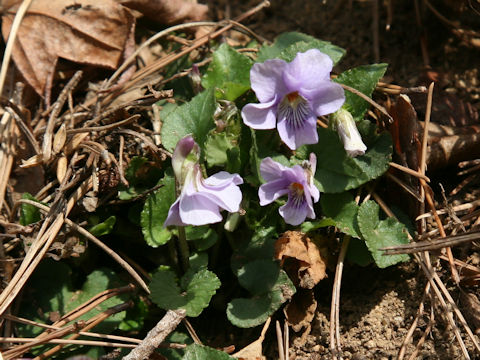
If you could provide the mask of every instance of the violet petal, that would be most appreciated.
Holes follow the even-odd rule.
[[[277,99],[287,93],[285,85],[284,86],[282,75],[287,64],[284,60],[276,59],[266,60],[264,63],[257,63],[253,65],[250,71],[251,87],[260,102],[263,103],[270,102],[277,94]]]
[[[283,195],[288,194],[289,190],[288,187],[290,183],[287,179],[280,178],[279,179],[271,181],[260,186],[258,193],[260,201],[260,205],[263,206],[271,203]]]
[[[283,79],[290,92],[291,91],[300,91],[303,89],[313,89],[318,88],[321,83],[330,79],[330,75],[333,65],[331,58],[317,49],[311,49],[303,53],[298,53],[295,58],[291,63],[288,63],[283,74]]]
[[[183,223],[180,217],[179,208],[180,198],[178,198],[172,205],[169,210],[167,217],[164,223],[163,227],[172,226],[185,226],[188,224]]]
[[[277,99],[275,96],[270,102],[260,103],[251,103],[244,106],[241,112],[242,117],[245,124],[250,127],[254,129],[271,129],[275,128],[276,124],[276,105]]]
[[[283,171],[287,170],[287,167],[286,167],[270,158],[271,157],[267,157],[262,160],[260,164],[260,173],[264,180],[267,181],[271,181],[280,178]]]
[[[345,96],[343,88],[339,84],[328,81],[324,81],[319,87],[314,89],[308,90],[303,89],[301,93],[309,102],[311,106],[313,112],[318,116],[324,115],[332,113],[336,111],[342,106],[345,101]]]
[[[202,225],[220,222],[222,219],[218,206],[212,202],[202,193],[197,192],[191,195],[184,195],[180,197],[180,208],[179,212],[181,220],[186,224],[195,225]]]
[[[277,129],[282,140],[290,149],[294,150],[301,146],[305,144],[314,144],[318,142],[318,136],[316,128],[316,117],[311,116],[305,119],[302,127],[296,129],[292,129],[289,125],[287,119],[283,118],[278,121],[277,125]]]
[[[295,226],[301,224],[305,220],[308,211],[306,201],[299,206],[295,206],[292,200],[291,201],[290,197],[286,204],[279,208],[279,213],[284,219],[286,223],[290,224]]]

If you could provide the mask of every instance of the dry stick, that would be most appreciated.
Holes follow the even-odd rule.
[[[434,310],[433,305],[431,305],[429,321],[427,327],[423,333],[422,336],[417,343],[417,345],[415,349],[411,355],[410,356],[408,360],[413,360],[417,359],[417,357],[418,353],[426,339],[427,336],[430,332],[433,326],[434,320]]]
[[[125,310],[133,306],[133,302],[129,302],[120,304],[110,308],[99,314],[94,317],[92,322],[83,328],[86,331],[94,327],[102,322],[110,316]],[[58,344],[58,345],[49,350],[42,354],[34,358],[34,360],[38,360],[51,358],[53,354],[61,350],[66,344]],[[70,339],[74,340],[80,336],[79,332],[73,334]]]
[[[57,98],[57,101],[54,103],[58,103],[60,108],[59,110],[62,110],[61,109],[65,103],[69,98],[69,94],[71,94],[72,90],[77,86],[80,81],[82,76],[83,76],[83,71],[79,70],[78,70],[67,83]],[[51,113],[55,108],[55,104],[51,105],[47,110],[42,113],[42,117],[45,117]]]
[[[287,321],[285,319],[284,326],[284,340],[285,358],[287,360],[289,360],[289,326]]]
[[[52,339],[47,342],[47,344],[62,344],[67,345],[72,344],[76,345],[93,346],[118,347],[125,348],[133,348],[137,345],[133,344],[121,343],[108,342],[104,341],[84,340],[64,339]],[[37,340],[34,338],[27,338],[5,337],[0,337],[0,342],[29,343]]]
[[[344,84],[339,84],[346,90],[360,97],[364,100],[366,101],[376,108],[383,114],[388,118],[390,123],[393,122],[393,118],[391,116],[384,107],[379,104],[366,95],[354,88]]]
[[[172,32],[185,29],[187,28],[203,26],[219,26],[219,23],[215,22],[191,22],[193,23],[182,24],[171,27],[161,31],[151,37],[139,46],[135,52],[129,56],[107,81],[105,85],[106,90],[118,76],[134,61],[141,51],[155,41],[167,35]]]
[[[12,359],[18,357],[31,348],[40,344],[48,342],[53,339],[63,337],[73,333],[77,333],[77,336],[80,328],[86,330],[94,327],[111,315],[127,309],[132,304],[128,303],[122,303],[124,304],[117,305],[108,309],[86,321],[80,321],[55,331],[48,333],[44,333],[39,336],[33,341],[29,343],[15,347],[5,352],[8,356],[6,359]],[[60,345],[46,352],[52,354],[60,349],[64,345]],[[40,358],[44,358],[42,354]],[[35,359],[39,359],[37,356]]]
[[[445,286],[432,266],[430,262],[430,258],[428,252],[423,252],[420,256],[416,254],[415,256],[420,264],[441,304],[445,312],[448,321],[453,330],[462,351],[466,359],[470,359],[469,355],[462,337],[453,317],[453,313],[448,308],[453,308],[457,316],[469,335],[476,347],[480,352],[480,348],[478,342],[468,326],[463,316]],[[448,300],[448,305],[443,296]]]
[[[454,212],[464,211],[473,209],[477,208],[480,204],[480,200],[476,200],[471,202],[458,205],[451,207]],[[433,212],[428,212],[417,216],[416,221],[417,221],[421,219],[433,217]],[[448,209],[440,209],[435,212],[439,215],[448,213]]]
[[[426,180],[424,181],[430,182],[430,180],[426,175],[414,170],[396,163],[394,162],[390,162],[389,165],[408,174],[416,177],[420,179],[420,178]]]
[[[452,236],[450,236],[433,241],[422,241],[398,246],[392,247],[387,247],[380,250],[384,250],[384,255],[405,254],[409,254],[421,252],[426,251],[436,250],[448,247],[455,246],[468,242],[476,241],[480,239],[480,232],[477,231],[472,233],[468,233]]]
[[[124,260],[114,251],[93,235],[85,229],[67,218],[63,221],[75,231],[86,237],[103,250],[110,256],[133,277],[142,288],[149,294],[150,292],[147,285],[136,271]],[[32,205],[47,213],[50,211],[50,208],[38,202],[27,199],[19,199],[18,202]]]
[[[125,342],[129,342],[133,344],[137,344],[141,342],[139,339],[121,336],[113,335],[102,334],[98,333],[86,332],[81,331],[79,334],[85,336],[105,339],[110,340],[117,340]],[[53,325],[48,325],[12,315],[5,314],[1,317],[11,321],[34,326],[46,329],[54,330],[58,330],[61,328]],[[4,338],[0,338],[0,342],[1,340]]]
[[[133,350],[129,354],[122,359],[124,360],[141,360],[148,359],[155,350],[164,340],[178,325],[186,316],[186,312],[183,308],[178,310],[168,310],[164,317],[159,321],[155,327],[151,329],[143,341]]]
[[[338,359],[342,359],[341,353],[340,330],[339,323],[340,301],[340,293],[343,270],[344,261],[350,240],[350,236],[346,235],[343,240],[339,256],[337,262],[335,274],[334,283],[332,291],[332,296],[330,318],[330,347],[332,359],[337,360],[337,354],[339,355]]]
[[[17,125],[24,134],[26,138],[27,138],[36,154],[40,154],[41,150],[39,145],[33,134],[20,116],[14,109],[9,106],[4,108],[10,115],[12,117],[15,119]]]
[[[405,355],[407,345],[409,341],[412,337],[415,330],[417,326],[419,318],[422,316],[424,309],[424,303],[431,286],[429,282],[428,281],[425,287],[423,295],[418,308],[417,313],[414,320],[411,325],[405,337],[404,338],[398,354],[397,356],[397,360],[402,360]],[[423,333],[426,334],[426,332]]]
[[[81,133],[88,132],[97,132],[101,131],[110,130],[121,126],[126,125],[135,121],[141,117],[141,115],[137,114],[136,114],[129,117],[128,118],[117,122],[102,126],[88,127],[79,128],[71,129],[67,130],[67,134]]]
[[[434,82],[432,82],[429,87],[428,91],[427,102],[427,107],[425,117],[425,122],[423,138],[422,143],[422,149],[420,166],[419,170],[421,174],[425,174],[427,153],[428,131],[430,120],[432,107]],[[423,179],[419,179],[422,185],[422,189],[424,189],[427,201],[432,210],[435,219],[438,226],[441,238],[447,237],[441,221],[436,212],[436,210],[427,188],[427,185]],[[456,284],[459,284],[460,280],[458,273],[455,266],[452,252],[450,247],[445,249],[449,260],[451,273],[454,280]]]
[[[422,199],[419,194],[415,192],[415,190],[410,187],[410,186],[406,184],[401,180],[389,172],[387,172],[386,175],[389,178],[402,188],[404,190],[418,201],[420,202],[423,200]]]
[[[123,303],[112,307],[98,314],[86,321],[81,321],[55,331],[48,333],[41,333],[33,342],[18,346],[4,353],[9,355],[9,358],[15,358],[34,346],[44,343],[52,339],[63,337],[72,333],[78,333],[79,329],[88,330],[99,324],[111,315],[125,310],[132,305],[129,301],[128,303]],[[64,345],[55,347],[47,352],[48,356],[59,350]],[[43,355],[41,355],[42,359]]]
[[[279,356],[279,360],[285,360],[285,354],[284,345],[283,347],[284,340],[282,334],[282,332],[279,321],[277,320],[275,326],[276,324],[276,335],[278,350]]]
[[[26,12],[31,4],[32,0],[24,0],[17,10],[8,38],[2,62],[2,66],[0,72],[0,94],[2,94],[5,81],[13,48],[19,27],[22,20]]]
[[[192,325],[187,318],[184,318],[182,321],[184,326],[185,326],[189,334],[195,343],[198,344],[203,345],[203,344],[195,330]]]
[[[68,202],[65,209],[55,209],[55,212],[49,214],[45,220],[33,244],[30,248],[16,273],[8,285],[0,295],[0,315],[2,315],[17,295],[47,251],[64,223],[64,214],[68,215],[80,198],[92,187],[91,178],[89,178],[73,193]],[[46,228],[50,223],[54,215],[56,216],[47,232]]]

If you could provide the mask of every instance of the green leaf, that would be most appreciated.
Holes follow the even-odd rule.
[[[213,54],[213,59],[208,68],[206,73],[202,79],[202,86],[207,89],[212,88],[216,88],[216,97],[220,99],[226,99],[232,102],[250,88],[250,69],[252,65],[252,61],[246,56],[239,53],[228,45],[224,43]]]
[[[202,269],[206,269],[208,265],[208,254],[205,252],[195,252],[189,257],[189,261],[190,269],[194,270],[195,271]]]
[[[361,237],[360,231],[358,227],[357,219],[357,215],[359,207],[355,202],[352,195],[348,192],[344,192],[337,194],[323,194],[321,198],[321,204],[324,215],[330,217],[334,221],[336,226],[344,233],[357,238]]]
[[[378,267],[383,268],[393,265],[397,263],[409,260],[409,256],[405,254],[397,255],[391,255],[383,256],[383,251],[378,249],[390,246],[396,246],[408,243],[408,239],[405,226],[392,217],[385,220],[380,220],[380,207],[376,202],[369,200],[361,205],[357,217],[359,226],[362,236]]]
[[[223,132],[209,135],[205,144],[205,158],[209,167],[218,166],[226,166],[228,159],[228,151],[233,149],[238,146],[238,142],[235,136]]]
[[[364,94],[370,97],[378,82],[383,76],[387,68],[387,64],[381,63],[383,64],[376,64],[360,66],[346,71],[340,74],[335,80],[336,82],[347,85],[354,88]],[[344,106],[352,115],[356,121],[361,120],[370,106],[369,103],[358,96],[345,89],[345,102]]]
[[[231,259],[231,268],[234,273],[237,274],[240,268],[252,261],[260,259],[268,259],[272,261],[274,253],[274,244],[277,239],[277,233],[275,227],[266,227],[268,228],[259,227],[254,235],[250,239],[249,237],[240,242],[235,244],[238,247],[236,247]]]
[[[184,354],[183,360],[224,360],[235,359],[226,353],[209,347],[197,344],[193,344],[186,347],[185,352],[185,356]]]
[[[238,270],[237,275],[240,285],[249,291],[253,295],[263,294],[269,291],[274,285],[278,279],[280,272],[280,268],[278,264],[268,259],[261,259],[250,262]]]
[[[214,93],[214,89],[208,89],[197,95],[189,102],[175,109],[165,118],[161,132],[163,146],[169,151],[173,151],[178,141],[187,135],[192,134],[199,146],[203,148],[208,132],[215,127],[213,116],[216,107]]]
[[[19,219],[20,224],[24,226],[40,221],[41,218],[39,209],[33,205],[24,203],[21,204],[20,215],[20,221]],[[33,196],[29,193],[27,192],[22,194],[22,199],[26,199],[38,202],[38,200]]]
[[[110,234],[112,231],[116,221],[116,217],[112,215],[112,216],[108,217],[105,221],[95,225],[90,228],[89,231],[91,234],[97,237],[104,235]]]
[[[280,53],[279,58],[289,62],[293,61],[297,54],[298,53],[303,53],[311,49],[318,49],[323,53],[329,56],[332,60],[334,65],[338,63],[345,54],[346,50],[334,45],[327,41],[324,41],[315,39],[310,41],[303,41],[297,42],[291,45],[286,48]]]
[[[270,291],[253,297],[249,299],[243,298],[233,299],[227,306],[227,316],[231,323],[237,327],[246,328],[257,326],[265,322],[268,317],[278,310],[281,305],[292,297],[296,291],[295,287],[283,270],[281,270],[276,282]],[[260,279],[262,274],[257,275]]]
[[[352,237],[349,244],[347,251],[346,258],[353,263],[362,266],[366,266],[370,264],[374,261],[372,256],[366,245],[364,240]]]
[[[160,308],[168,310],[169,309],[175,309],[184,308],[187,302],[186,297],[181,295],[181,290],[177,282],[177,277],[173,271],[165,269],[161,269],[154,274],[150,283],[151,297],[152,301],[157,304]]]
[[[329,129],[318,128],[319,140],[317,144],[308,147],[310,152],[314,152],[317,156],[317,167],[315,177],[317,186],[321,192],[330,193],[337,193],[356,188],[363,184],[380,176],[388,170],[391,159],[392,147],[391,136],[387,133],[383,133],[372,138],[367,144],[368,149],[365,155],[353,158],[347,155],[339,138],[336,132]]]
[[[147,243],[149,245],[153,247],[157,247],[166,243],[170,240],[172,234],[168,229],[163,227],[163,225],[167,217],[170,206],[175,202],[175,180],[173,176],[166,174],[165,177],[160,182],[163,186],[148,196],[141,214],[141,222],[142,232]]]
[[[188,316],[194,317],[198,316],[209,303],[211,298],[220,286],[220,281],[214,273],[206,269],[201,269],[196,272],[189,270],[182,278],[180,282],[182,286],[178,286],[175,274],[169,270],[161,270],[156,272],[153,277],[150,285],[152,301],[160,307],[164,309],[177,309],[182,308],[186,310]]]

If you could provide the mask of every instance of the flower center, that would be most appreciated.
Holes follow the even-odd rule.
[[[280,118],[285,118],[289,126],[295,129],[303,127],[304,122],[311,112],[307,100],[298,93],[298,91],[294,91],[286,95],[280,103],[278,110],[278,114]]]
[[[301,183],[294,182],[289,185],[290,193],[290,198],[295,206],[297,207],[299,206],[303,203],[304,199],[304,187]]]

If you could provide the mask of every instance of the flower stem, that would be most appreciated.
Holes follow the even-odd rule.
[[[179,251],[180,253],[180,262],[182,265],[183,271],[185,272],[188,270],[189,266],[189,249],[186,238],[185,228],[183,226],[179,226],[177,227],[178,231],[178,239],[177,237]]]

